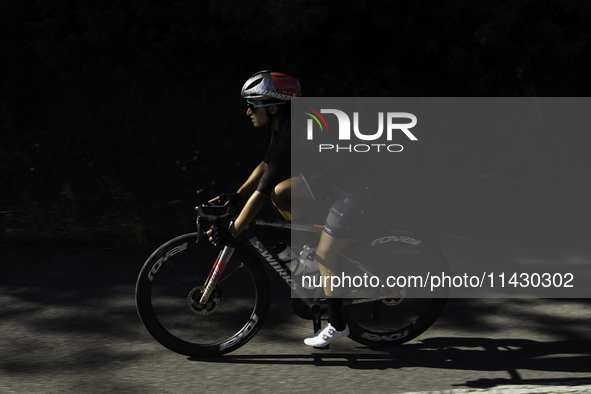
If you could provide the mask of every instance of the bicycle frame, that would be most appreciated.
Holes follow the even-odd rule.
[[[283,263],[276,260],[272,253],[268,250],[248,228],[243,231],[243,234],[261,257],[269,264],[300,298],[310,306],[318,304],[318,299],[310,300],[307,295],[297,283],[291,278],[291,274]],[[229,246],[225,246],[218,256],[212,268],[204,286],[205,289],[200,300],[200,304],[205,304],[208,300],[227,264],[231,258],[235,248]],[[289,223],[281,221],[254,219],[250,225],[287,229],[294,231],[321,233],[324,226],[295,223]],[[343,304],[354,304],[374,301],[382,299],[391,298],[397,293],[394,289],[392,294],[380,297],[372,298],[343,300]],[[374,274],[358,262],[341,253],[340,256],[361,270],[369,275],[373,276]]]
[[[302,298],[306,298],[295,281],[293,281],[290,274],[284,265],[277,261],[273,256],[251,231],[247,227],[243,234],[258,253],[280,276],[289,285],[291,289],[302,295]],[[205,289],[199,303],[205,304],[208,300],[219,278],[222,274],[227,264],[231,258],[235,248],[226,245],[219,254],[205,283]],[[297,231],[315,232],[319,234],[322,230],[323,226],[315,225],[295,224],[278,221],[267,221],[260,219],[254,219],[251,225],[289,229]]]
[[[358,226],[350,239],[338,243],[343,249],[328,249],[330,255],[340,252],[336,260],[325,264],[320,263],[327,241],[323,226],[304,223],[288,223],[283,220],[253,220],[236,241],[226,247],[214,248],[205,233],[212,225],[227,228],[238,212],[238,205],[229,206],[200,204],[213,199],[200,190],[197,211],[197,231],[177,236],[158,247],[145,262],[138,276],[135,292],[136,309],[142,322],[150,334],[165,347],[180,354],[196,357],[215,357],[235,350],[256,335],[272,308],[273,280],[267,264],[291,287],[291,308],[297,316],[313,323],[314,333],[320,330],[329,308],[327,294],[334,282],[343,300],[343,315],[350,327],[350,339],[367,346],[393,346],[408,342],[427,330],[438,317],[445,304],[445,298],[428,295],[425,299],[409,285],[400,287],[397,280],[389,287],[386,275],[394,269],[398,275],[417,268],[445,272],[447,268],[445,257],[439,248],[427,239],[408,231]],[[298,253],[302,242],[304,252],[285,261],[279,249],[265,247],[271,239],[287,242]],[[259,241],[253,226],[268,227]],[[379,286],[376,280],[365,281],[367,274],[387,284]],[[291,235],[292,243],[286,230],[301,231]],[[344,274],[338,285],[334,278]],[[335,272],[327,272],[323,266],[333,268]],[[320,272],[313,265],[312,258],[316,261]],[[316,245],[318,256],[311,252]],[[361,283],[353,278],[363,277]],[[370,271],[380,272],[374,276]]]

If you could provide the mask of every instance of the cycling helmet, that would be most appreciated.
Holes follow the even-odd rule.
[[[248,79],[242,88],[241,94],[243,98],[248,99],[289,101],[294,97],[301,97],[301,90],[299,81],[295,78],[286,74],[275,72],[271,72],[267,69],[254,74],[251,78]]]

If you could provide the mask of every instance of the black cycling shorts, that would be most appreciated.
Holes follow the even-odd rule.
[[[333,204],[328,214],[324,228],[324,232],[333,237],[339,239],[346,239],[351,238],[357,233],[359,233],[359,226],[367,212],[369,208],[373,193],[369,188],[364,188],[360,190],[348,191],[342,191],[339,196]]]

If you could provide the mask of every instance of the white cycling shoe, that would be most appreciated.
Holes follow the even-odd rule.
[[[309,346],[318,347],[323,347],[340,338],[348,336],[350,332],[348,325],[346,326],[345,330],[341,331],[337,331],[331,324],[327,322],[322,329],[312,336],[305,338],[304,343]]]

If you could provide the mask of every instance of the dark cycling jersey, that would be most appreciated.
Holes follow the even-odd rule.
[[[273,191],[274,187],[283,181],[290,178],[291,174],[291,116],[286,116],[281,119],[278,131],[272,130],[272,135],[270,143],[267,149],[264,161],[268,166],[259,182],[256,190],[263,194],[268,195]]]
[[[305,163],[300,167],[294,168],[292,175],[291,160],[291,117],[287,116],[281,119],[278,131],[273,130],[271,140],[263,160],[267,167],[257,186],[257,191],[268,196],[278,184],[294,176],[302,176],[314,198],[324,200],[330,194],[335,192],[332,186],[338,187],[336,198],[328,214],[324,231],[336,238],[346,238],[350,237],[361,216],[367,211],[375,191],[375,182],[371,166],[362,154],[346,154],[334,160],[318,160],[324,158],[318,155],[310,155],[310,151],[296,149],[295,155],[307,155],[297,162]]]

